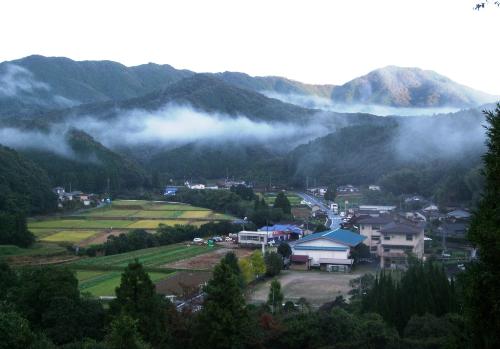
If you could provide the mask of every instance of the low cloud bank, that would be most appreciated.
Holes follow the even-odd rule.
[[[208,113],[197,110],[189,106],[181,106],[173,104],[169,104],[156,111],[149,111],[137,109],[126,111],[117,111],[116,116],[105,120],[94,115],[71,117],[60,124],[52,125],[49,132],[29,131],[9,127],[0,129],[0,143],[14,148],[23,149],[31,148],[49,150],[61,155],[72,156],[70,148],[66,143],[65,134],[69,129],[74,128],[84,131],[103,144],[112,149],[145,145],[157,147],[172,147],[194,142],[203,143],[221,143],[229,141],[241,143],[261,143],[276,149],[289,150],[294,146],[324,135],[332,131],[316,121],[306,125],[300,125],[289,123],[254,121],[244,116],[233,116],[217,113]]]
[[[410,116],[431,115],[456,112],[461,109],[450,107],[428,108],[410,108],[394,107],[370,104],[350,104],[336,103],[329,99],[317,96],[313,96],[297,94],[285,94],[272,91],[261,91],[261,93],[270,98],[278,99],[283,102],[292,104],[307,108],[338,112],[341,113],[366,113],[381,116],[388,116],[392,115],[399,116]]]

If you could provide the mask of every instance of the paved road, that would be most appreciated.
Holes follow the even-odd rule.
[[[323,199],[314,196],[303,192],[296,193],[301,197],[307,202],[309,203],[308,206],[318,205],[321,209],[327,212],[328,218],[327,225],[333,230],[340,228],[340,224],[342,220],[340,216],[335,214],[325,203]]]

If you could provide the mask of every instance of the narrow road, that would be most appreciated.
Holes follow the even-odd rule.
[[[323,199],[314,196],[306,193],[300,192],[296,192],[300,197],[307,202],[309,207],[317,205],[328,214],[327,226],[333,230],[340,228],[340,224],[342,221],[341,217],[333,212],[327,205]]]

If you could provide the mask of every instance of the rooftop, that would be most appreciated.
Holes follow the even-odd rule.
[[[339,229],[321,232],[312,234],[304,237],[296,242],[295,247],[296,248],[299,246],[296,246],[304,242],[319,239],[326,239],[352,247],[356,246],[366,239],[366,237],[357,233],[353,232],[349,230],[339,228]]]
[[[415,234],[419,234],[422,230],[422,228],[416,225],[412,224],[397,222],[390,222],[382,227],[380,230],[381,233],[388,233]]]

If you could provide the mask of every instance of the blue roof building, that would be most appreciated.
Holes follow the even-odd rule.
[[[350,270],[354,260],[350,258],[350,253],[351,249],[362,243],[367,237],[351,231],[338,228],[340,229],[326,231],[312,234],[304,237],[295,242],[292,248],[293,256],[301,256],[292,258],[292,268],[294,260],[304,260],[307,255],[307,269],[311,266],[317,266],[324,270],[330,270],[332,269],[346,271]],[[304,270],[303,264],[299,267]]]
[[[165,189],[164,196],[175,196],[178,190],[178,188],[176,187],[166,187]]]

